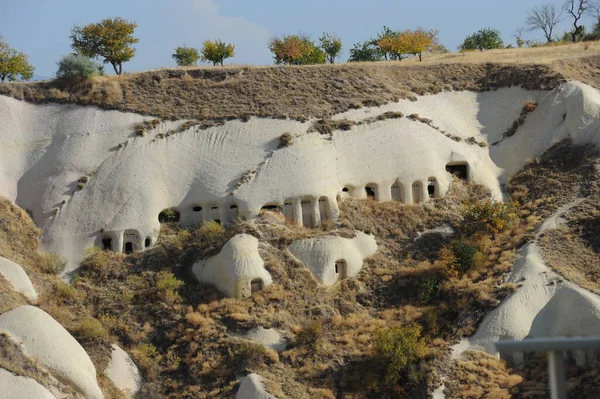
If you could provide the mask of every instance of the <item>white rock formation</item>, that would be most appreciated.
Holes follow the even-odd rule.
[[[376,252],[377,246],[374,236],[360,232],[356,232],[355,238],[344,238],[336,236],[329,236],[319,237],[301,240],[294,243],[288,248],[290,252],[308,268],[320,283],[327,286],[333,284],[339,280],[344,278],[356,276],[362,268],[363,260]]]
[[[261,376],[255,373],[253,373],[248,375],[241,380],[240,386],[236,395],[235,399],[277,399],[276,397],[267,392],[264,386],[263,379]]]
[[[498,307],[488,313],[474,335],[455,346],[453,356],[459,356],[465,349],[481,349],[491,354],[497,354],[494,344],[499,340],[512,339],[519,340],[530,337],[575,336],[597,336],[600,332],[600,297],[567,281],[546,266],[538,250],[537,244],[535,241],[524,246],[520,251],[519,257],[507,280],[520,286],[518,289],[507,297]],[[543,224],[537,235],[548,229],[557,227],[561,222],[561,215],[581,200],[577,200],[572,204],[562,207]]]
[[[110,362],[105,370],[105,373],[118,389],[119,389],[124,393],[127,398],[133,398],[141,387],[142,381],[141,375],[137,367],[129,355],[117,345],[113,344],[112,349]]]
[[[32,378],[22,376],[18,376],[4,369],[0,368],[0,398],[13,399],[56,399],[56,397],[47,389]]]
[[[247,234],[238,234],[230,239],[216,256],[196,262],[192,268],[192,272],[200,282],[211,284],[230,297],[243,298],[249,297],[253,290],[260,290],[272,284],[272,277],[264,267],[264,263],[258,251],[258,239]]]
[[[156,137],[183,122],[165,122],[143,137],[136,137],[133,131],[134,124],[148,119],[139,115],[72,105],[34,105],[0,95],[0,147],[5,150],[0,158],[0,194],[32,212],[36,224],[43,229],[42,241],[45,247],[67,258],[73,270],[88,247],[110,241],[113,250],[123,251],[129,239],[133,250],[143,249],[157,241],[154,232],[159,227],[158,214],[166,208],[177,207],[183,224],[217,219],[226,224],[238,216],[249,218],[256,216],[264,205],[279,205],[287,217],[302,225],[313,226],[328,218],[334,219],[338,216],[337,198],[345,187],[349,195],[364,198],[369,186],[377,200],[397,199],[407,203],[428,200],[430,185],[434,196],[444,196],[452,179],[445,166],[450,163],[463,163],[471,179],[490,188],[497,197],[501,196],[500,186],[530,158],[537,156],[556,141],[570,136],[577,142],[600,142],[599,130],[600,96],[597,90],[578,82],[569,82],[550,92],[530,91],[515,87],[486,92],[446,92],[418,97],[416,101],[404,100],[379,107],[348,111],[334,117],[359,120],[393,110],[432,119],[434,125],[464,139],[472,137],[481,142],[497,142],[518,117],[524,104],[533,100],[539,104],[516,134],[494,146],[482,147],[450,139],[426,124],[404,118],[384,120],[353,127],[350,131],[335,132],[331,138],[317,133],[306,133],[312,122],[253,118],[248,122],[230,121],[221,126],[199,131],[194,128],[166,138]],[[294,137],[294,145],[278,149],[279,135],[289,131]],[[82,191],[76,191],[77,180],[95,171]],[[249,171],[255,171],[247,182],[237,187],[238,182]]]
[[[95,367],[83,348],[62,326],[43,310],[33,306],[24,305],[0,315],[0,330],[9,334],[15,342],[20,342],[24,347],[27,355],[34,358],[55,377],[60,381],[69,385],[89,399],[102,399],[103,395],[97,383]]]
[[[236,337],[253,341],[278,352],[284,351],[287,347],[287,343],[285,339],[281,333],[275,329],[266,329],[261,326],[251,330],[244,334],[239,334],[232,335]]]
[[[7,259],[0,256],[0,273],[12,286],[14,290],[22,294],[32,303],[37,303],[38,297],[37,293],[32,284],[31,281],[21,266]]]

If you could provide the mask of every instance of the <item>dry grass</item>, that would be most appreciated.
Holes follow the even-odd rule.
[[[600,293],[600,242],[598,238],[600,234],[600,151],[592,145],[574,146],[568,139],[550,148],[537,162],[532,162],[512,178],[508,186],[514,198],[525,204],[524,210],[541,219],[545,219],[560,207],[579,199],[583,201],[570,209],[563,217],[567,222],[558,228],[541,234],[539,242],[543,258],[550,267],[567,279],[594,292]]]
[[[480,91],[516,85],[532,89],[551,89],[565,81],[565,77],[554,71],[549,66],[532,64],[522,65],[459,63],[432,65],[406,65],[402,63],[369,63],[291,67],[253,67],[169,69],[120,76],[100,77],[75,86],[64,86],[59,81],[0,84],[0,94],[38,103],[52,102],[94,105],[107,109],[115,109],[159,117],[163,119],[184,119],[202,121],[219,121],[233,119],[247,120],[251,116],[305,120],[310,117],[324,118],[349,109],[378,105],[404,98],[413,98],[417,95],[455,90],[469,90]]]

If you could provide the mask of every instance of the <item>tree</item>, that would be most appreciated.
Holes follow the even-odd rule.
[[[96,75],[103,75],[103,65],[84,55],[80,54],[69,54],[62,57],[61,60],[57,63],[58,69],[55,76],[60,79],[88,79]]]
[[[86,56],[93,58],[103,58],[103,62],[111,64],[116,74],[120,75],[122,72],[122,63],[128,61],[133,58],[136,50],[130,46],[140,41],[133,36],[134,31],[137,26],[136,22],[129,22],[119,17],[111,19],[107,18],[98,23],[90,24],[84,27],[75,26],[72,30],[71,35],[73,49]]]
[[[180,46],[175,49],[175,53],[171,56],[176,62],[178,66],[191,66],[196,65],[200,57],[199,51],[195,48],[183,46]]]
[[[571,38],[573,42],[576,42],[578,36],[581,36],[582,29],[580,25],[579,26],[579,21],[585,13],[587,13],[590,9],[591,5],[589,0],[566,0],[564,6],[565,10],[573,17],[573,28],[571,32]]]
[[[483,28],[467,37],[459,48],[459,49],[463,51],[468,50],[475,50],[477,49],[481,51],[485,49],[495,49],[504,47],[503,42],[500,36],[500,32],[497,30],[489,28]]]
[[[543,32],[548,43],[552,42],[552,37],[553,31],[557,24],[562,21],[562,10],[553,4],[545,4],[540,6],[536,6],[529,12],[525,22],[527,26],[527,30],[530,31],[540,30]]]
[[[342,48],[342,42],[341,38],[334,33],[324,33],[322,37],[319,39],[321,46],[321,48],[325,53],[327,57],[327,61],[331,64],[334,64],[336,58],[340,55]]]
[[[11,48],[3,39],[0,35],[0,81],[4,82],[7,78],[10,82],[16,80],[19,75],[22,80],[28,80],[33,77],[34,67],[29,64],[27,55]]]
[[[301,34],[299,35],[286,35],[281,38],[273,38],[269,43],[269,49],[274,55],[274,62],[277,64],[300,65],[315,64],[323,64],[326,60],[326,54],[322,49],[315,45],[313,41],[306,35]]]
[[[372,40],[373,44],[377,45],[382,53],[383,58],[386,60],[396,60],[401,59],[396,52],[386,50],[394,50],[394,38],[396,38],[400,32],[399,31],[395,31],[386,26],[384,26],[381,32],[376,36],[378,37]],[[383,44],[384,48],[383,50],[379,45],[380,41]]]
[[[405,54],[410,54],[414,56],[419,55],[419,61],[422,61],[422,53],[429,51],[437,51],[439,48],[438,38],[437,40],[438,30],[432,30],[426,31],[420,27],[413,31],[408,30],[399,34],[398,39],[400,43],[399,47],[402,48]]]
[[[350,62],[365,62],[380,61],[383,55],[378,47],[371,40],[361,43],[356,43],[352,49],[350,49],[350,56],[348,60]]]
[[[219,63],[222,67],[224,64],[224,60],[233,57],[235,54],[235,46],[231,44],[226,43],[219,40],[213,42],[213,41],[208,40],[203,43],[203,47],[201,53],[201,57],[202,61],[207,62],[212,62],[215,67]]]
[[[385,363],[387,367],[385,379],[390,384],[396,384],[402,377],[408,366],[416,363],[427,354],[427,346],[424,339],[421,337],[422,327],[416,323],[406,326],[396,326],[380,329],[376,331],[373,344],[373,349],[376,356]]]

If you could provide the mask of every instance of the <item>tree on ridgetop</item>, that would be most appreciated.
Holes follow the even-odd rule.
[[[224,60],[233,57],[235,54],[235,46],[231,44],[226,43],[219,40],[214,41],[206,40],[203,44],[201,60],[207,62],[212,62],[214,66],[220,64],[222,67],[224,64]]]
[[[565,0],[564,7],[567,13],[573,17],[573,28],[571,32],[571,37],[573,42],[576,42],[578,37],[582,36],[583,30],[581,25],[579,25],[579,21],[583,15],[590,11],[591,5],[589,0]]]
[[[330,64],[334,64],[336,58],[340,55],[342,48],[342,42],[341,38],[334,33],[324,33],[322,37],[319,39],[321,47],[325,53]]]
[[[429,51],[436,51],[440,46],[438,42],[438,30],[430,30],[426,31],[420,27],[413,31],[408,30],[399,34],[398,38],[402,44],[399,46],[404,48],[405,54],[410,54],[414,56],[419,56],[419,61],[422,61],[422,53]]]
[[[401,60],[401,57],[393,50],[398,50],[394,48],[394,38],[396,38],[400,32],[399,31],[395,31],[386,26],[384,26],[382,30],[372,42],[379,47],[383,57],[386,60]],[[383,46],[381,48],[380,42]]]
[[[562,10],[553,4],[545,4],[540,6],[535,6],[532,10],[528,12],[528,16],[525,22],[529,31],[542,30],[548,43],[553,42],[552,34],[556,25],[562,21]]]
[[[175,49],[175,53],[171,56],[176,62],[178,66],[191,66],[196,65],[200,57],[199,51],[195,48],[183,46],[180,46]]]
[[[496,49],[504,47],[503,42],[500,36],[500,32],[498,30],[490,28],[484,28],[468,36],[464,41],[458,48],[462,51],[475,50],[477,49],[481,51],[489,49]]]
[[[75,26],[72,30],[70,38],[72,39],[72,48],[83,55],[94,58],[103,58],[103,62],[111,64],[116,74],[120,75],[122,72],[122,63],[128,61],[133,58],[136,50],[130,46],[140,41],[133,36],[134,31],[137,26],[136,22],[129,22],[119,17],[111,19],[107,18],[98,23],[93,23],[83,27]]]
[[[7,78],[10,82],[16,80],[19,75],[22,80],[28,80],[33,77],[34,67],[29,64],[27,55],[11,48],[5,41],[4,43],[2,36],[0,36],[0,81],[4,82]]]
[[[274,60],[275,64],[301,65],[318,64],[322,64],[326,62],[326,53],[320,48],[306,35],[301,34],[299,35],[286,35],[281,38],[273,38],[269,43],[269,49],[274,55]]]
[[[360,43],[356,43],[352,49],[350,49],[350,56],[347,62],[367,62],[380,61],[382,58],[382,54],[379,48],[370,40]]]

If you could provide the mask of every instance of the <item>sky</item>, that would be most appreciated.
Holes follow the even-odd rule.
[[[232,64],[264,65],[272,63],[272,57],[267,47],[270,38],[283,34],[306,33],[316,40],[324,32],[335,32],[342,38],[344,45],[342,61],[348,60],[348,51],[354,44],[375,36],[384,25],[400,30],[420,27],[439,30],[440,42],[453,52],[466,36],[481,28],[490,27],[500,30],[505,43],[515,44],[514,34],[524,23],[528,10],[551,0],[351,0],[94,0],[0,0],[0,34],[10,46],[29,55],[30,61],[36,68],[35,76],[48,78],[53,76],[60,57],[71,52],[69,34],[74,25],[82,26],[109,17],[119,16],[139,24],[134,35],[139,38],[135,57],[124,65],[124,71],[133,72],[176,65],[171,56],[175,47],[182,45],[200,48],[204,40],[222,40],[236,45],[235,57],[225,62]],[[524,38],[542,40],[541,32],[525,32]],[[561,33],[570,28],[568,21],[563,21],[556,30]],[[593,20],[588,17],[583,23],[591,27]],[[111,72],[110,64],[105,70]],[[559,5],[563,0],[554,0]]]

